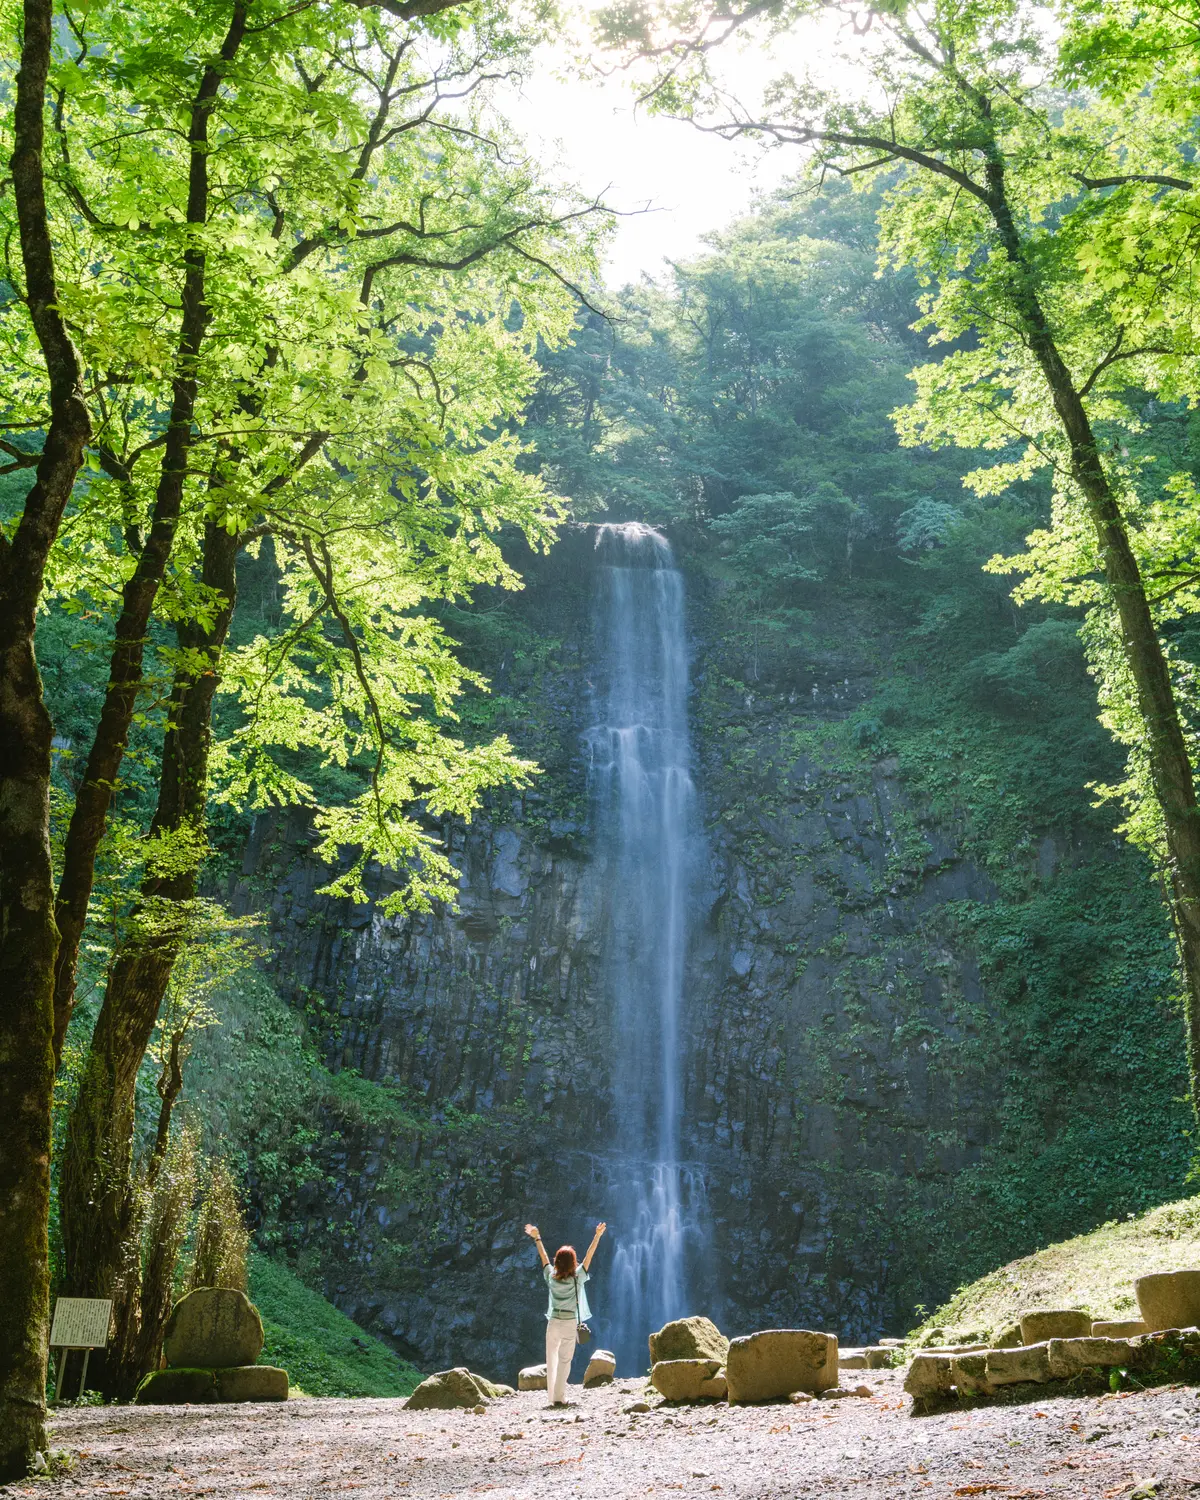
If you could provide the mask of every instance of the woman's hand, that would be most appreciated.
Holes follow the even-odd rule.
[[[597,1243],[602,1236],[606,1231],[607,1227],[606,1222],[601,1221],[597,1226],[595,1232],[594,1239]]]
[[[538,1228],[532,1224],[526,1224],[524,1227],[524,1232],[535,1241],[540,1240],[540,1234]]]

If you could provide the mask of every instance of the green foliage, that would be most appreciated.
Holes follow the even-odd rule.
[[[248,1284],[249,1235],[246,1228],[240,1188],[227,1162],[219,1156],[209,1159],[202,1187],[192,1263],[188,1280],[188,1290],[204,1287],[222,1287],[246,1292]]]
[[[261,1362],[287,1368],[290,1384],[310,1397],[392,1397],[409,1395],[424,1376],[301,1282],[282,1262],[257,1253],[249,1258],[250,1296],[262,1315],[265,1339]]]

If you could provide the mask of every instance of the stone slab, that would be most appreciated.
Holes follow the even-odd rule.
[[[1052,1339],[1071,1339],[1091,1336],[1091,1315],[1080,1309],[1054,1309],[1050,1310],[1032,1310],[1021,1314],[1020,1321],[1022,1346],[1028,1347]]]
[[[1136,1337],[1148,1331],[1145,1322],[1140,1319],[1128,1319],[1124,1320],[1101,1320],[1093,1322],[1091,1332],[1093,1337],[1125,1339]]]
[[[214,1371],[218,1402],[231,1402],[287,1401],[289,1392],[289,1381],[286,1369],[264,1365],[252,1365],[225,1368]]]
[[[139,1384],[132,1401],[140,1405],[155,1404],[173,1405],[213,1403],[217,1398],[216,1377],[214,1370],[198,1368],[169,1368],[150,1372]]]
[[[1048,1364],[1051,1377],[1057,1379],[1067,1379],[1086,1370],[1098,1367],[1108,1368],[1126,1364],[1130,1357],[1131,1349],[1128,1342],[1120,1339],[1090,1336],[1070,1339],[1051,1339],[1048,1343]]]
[[[950,1372],[951,1382],[961,1395],[991,1395],[995,1389],[987,1377],[987,1352],[962,1354],[950,1360]]]
[[[838,1386],[838,1345],[836,1336],[809,1330],[767,1330],[731,1340],[726,1361],[726,1376],[730,1403],[749,1402],[783,1398],[795,1391],[817,1392]]]
[[[921,1351],[914,1356],[907,1369],[904,1382],[904,1390],[916,1400],[950,1390],[953,1384],[950,1356]]]
[[[1033,1345],[987,1351],[985,1372],[988,1383],[995,1386],[1028,1382],[1043,1383],[1050,1379],[1048,1347],[1045,1341]]]

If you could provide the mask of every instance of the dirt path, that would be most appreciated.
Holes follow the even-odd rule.
[[[573,1403],[563,1415],[546,1409],[544,1393],[526,1393],[491,1404],[486,1412],[407,1412],[398,1400],[297,1400],[276,1406],[78,1409],[58,1413],[54,1442],[79,1456],[70,1474],[0,1488],[5,1500],[18,1496],[217,1497],[221,1500],[322,1497],[356,1491],[355,1498],[492,1496],[494,1500],[722,1493],[726,1497],[850,1497],[879,1500],[913,1497],[991,1496],[998,1500],[1113,1500],[1138,1494],[1137,1481],[1158,1481],[1142,1494],[1164,1500],[1200,1495],[1200,1392],[1180,1386],[1126,1395],[1048,1400],[1043,1404],[955,1411],[914,1419],[894,1373],[854,1374],[874,1391],[873,1397],[754,1407],[661,1407],[641,1415],[624,1411],[644,1393],[640,1381],[588,1393],[572,1389]]]

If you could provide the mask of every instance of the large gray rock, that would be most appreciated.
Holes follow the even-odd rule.
[[[512,1387],[495,1383],[474,1374],[463,1366],[430,1375],[417,1386],[405,1403],[405,1407],[413,1410],[472,1408],[493,1398],[514,1394]]]
[[[522,1391],[527,1390],[547,1390],[547,1376],[546,1365],[543,1363],[538,1365],[523,1368],[519,1371],[517,1388]]]
[[[612,1383],[615,1376],[615,1357],[610,1351],[598,1349],[592,1353],[585,1371],[583,1385],[589,1389]]]
[[[807,1330],[770,1330],[731,1340],[725,1362],[730,1403],[762,1401],[785,1397],[796,1391],[816,1393],[838,1385],[838,1345],[836,1336]]]
[[[724,1398],[727,1393],[726,1377],[721,1365],[716,1360],[694,1359],[682,1359],[656,1362],[651,1369],[651,1384],[669,1401],[695,1401],[703,1399]]]
[[[1134,1290],[1143,1319],[1149,1332],[1200,1326],[1200,1269],[1183,1269],[1171,1272],[1150,1274],[1134,1280]]]
[[[163,1352],[168,1366],[179,1368],[223,1368],[256,1364],[263,1347],[262,1323],[257,1310],[242,1291],[225,1288],[200,1288],[184,1296],[175,1306],[165,1329]]]
[[[712,1321],[702,1316],[693,1316],[668,1322],[657,1332],[649,1335],[649,1349],[651,1364],[668,1361],[700,1359],[715,1359],[723,1365],[730,1344]]]
[[[1072,1339],[1091,1336],[1091,1315],[1080,1309],[1059,1309],[1022,1312],[1020,1323],[1023,1347],[1053,1339]]]
[[[1124,1339],[1136,1337],[1148,1331],[1145,1322],[1140,1319],[1128,1319],[1124,1320],[1101,1320],[1093,1322],[1091,1332],[1093,1337]]]

